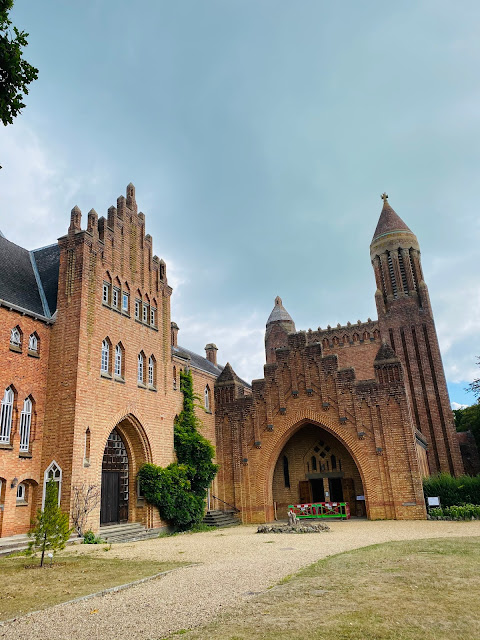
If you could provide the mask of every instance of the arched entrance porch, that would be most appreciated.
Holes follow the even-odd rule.
[[[119,421],[109,434],[105,446],[102,460],[100,522],[100,526],[140,521],[149,527],[149,511],[138,491],[136,479],[140,466],[146,462],[151,462],[152,457],[149,443],[145,431],[139,422],[133,415],[129,414]]]
[[[307,422],[295,431],[284,445],[275,464],[272,483],[272,494],[278,518],[286,518],[288,505],[292,504],[318,502],[348,502],[352,516],[366,517],[365,494],[361,474],[352,455],[341,441],[330,431],[317,424]]]

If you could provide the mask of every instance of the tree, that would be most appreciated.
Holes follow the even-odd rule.
[[[13,6],[13,0],[0,0],[0,119],[5,126],[13,123],[13,118],[17,116],[25,106],[23,93],[28,95],[28,85],[38,78],[38,70],[22,58],[22,49],[27,46],[27,39],[28,33],[21,31],[16,27],[11,27],[12,23],[8,15]]]
[[[180,372],[180,387],[183,394],[183,408],[174,425],[174,445],[178,461],[164,468],[151,464],[146,464],[141,467],[139,475],[142,492],[148,502],[158,507],[161,517],[170,522],[180,530],[184,530],[201,521],[204,514],[207,491],[218,470],[218,466],[211,461],[214,456],[214,449],[210,442],[197,431],[203,425],[195,413],[193,384],[191,372]]]
[[[480,402],[480,378],[476,378],[470,383],[466,389],[468,391],[474,393],[475,397],[477,398],[477,402]],[[477,357],[477,363],[480,367],[480,357]]]
[[[100,501],[101,493],[99,485],[95,484],[86,485],[82,483],[80,486],[74,485],[73,488],[73,492],[71,512],[72,521],[73,525],[79,536],[83,536],[89,514],[97,507]]]
[[[48,551],[54,554],[65,547],[73,529],[69,527],[69,519],[68,514],[62,512],[58,504],[58,487],[56,482],[52,478],[47,482],[45,497],[45,502],[43,510],[38,509],[36,517],[32,524],[33,526],[27,535],[31,538],[28,544],[27,554],[33,556],[41,552],[40,566],[44,566],[45,553]]]
[[[471,406],[460,409],[454,410],[456,432],[471,431],[475,439],[477,446],[480,451],[480,404],[478,403]]]

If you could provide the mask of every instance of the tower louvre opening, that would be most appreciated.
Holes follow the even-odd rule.
[[[407,293],[408,291],[408,282],[407,280],[405,266],[402,251],[399,247],[398,252],[398,257],[401,276],[403,288],[404,292]]]
[[[390,252],[387,252],[387,256],[388,266],[390,276],[394,298],[398,298],[398,291],[395,274],[394,270],[392,257]]]

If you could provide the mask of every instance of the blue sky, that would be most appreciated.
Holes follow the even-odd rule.
[[[157,254],[166,260],[169,280],[173,287],[172,317],[180,327],[180,343],[201,353],[206,342],[216,342],[221,362],[229,361],[240,376],[251,379],[262,376],[264,327],[276,295],[281,295],[299,330],[375,318],[374,283],[368,248],[381,208],[380,194],[386,189],[392,206],[418,236],[453,402],[474,402],[462,389],[478,372],[474,357],[480,353],[479,222],[476,190],[480,165],[480,38],[480,2],[462,1],[345,2],[262,0],[139,0],[135,4],[121,0],[86,0],[82,2],[15,0],[14,23],[30,33],[27,59],[39,69],[39,79],[31,87],[26,109],[13,125],[0,129],[0,229],[11,240],[29,248],[54,242],[67,229],[70,209],[77,203],[85,214],[93,206],[101,216],[132,180]]]

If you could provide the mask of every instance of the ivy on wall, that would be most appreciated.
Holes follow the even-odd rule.
[[[195,398],[191,371],[180,371],[180,388],[183,394],[183,409],[174,424],[174,443],[177,461],[164,468],[149,463],[142,466],[139,471],[140,487],[146,500],[157,507],[162,518],[181,530],[186,530],[202,520],[204,514],[207,491],[218,470],[218,465],[213,463],[214,449],[210,442],[198,431],[203,425],[195,413]]]

